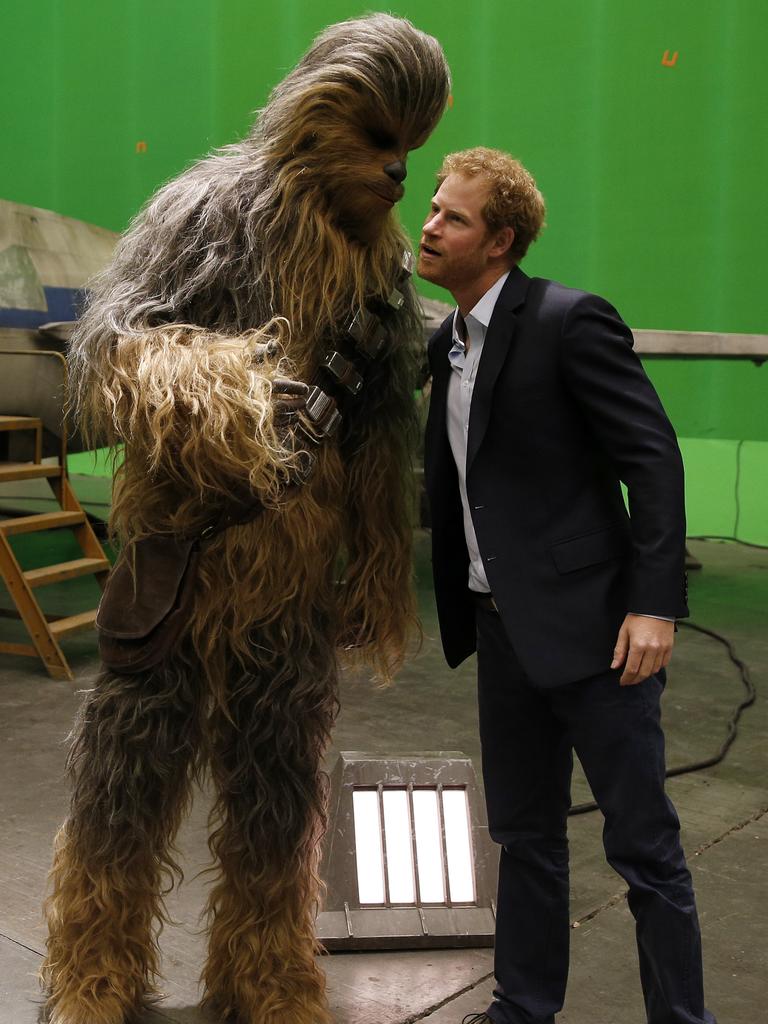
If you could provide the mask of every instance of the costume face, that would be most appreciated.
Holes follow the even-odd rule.
[[[424,140],[405,137],[402,127],[394,123],[382,123],[381,114],[377,118],[374,112],[363,110],[346,122],[340,119],[328,125],[317,147],[335,156],[325,164],[327,177],[323,189],[330,202],[332,217],[349,236],[363,242],[372,242],[377,239],[393,207],[403,196],[408,152]]]
[[[320,34],[294,70],[275,87],[251,134],[251,141],[274,162],[281,197],[306,229],[311,217],[287,197],[300,197],[312,203],[311,212],[341,228],[349,238],[373,246],[394,226],[390,211],[402,195],[407,153],[424,142],[444,112],[450,89],[450,74],[438,41],[416,29],[406,20],[381,13],[336,24]]]
[[[489,193],[489,185],[483,177],[469,178],[454,174],[445,179],[433,197],[429,214],[423,226],[418,259],[418,273],[424,279],[439,285],[454,293],[465,289],[487,272],[489,263],[497,245],[497,236],[489,231],[482,212]]]

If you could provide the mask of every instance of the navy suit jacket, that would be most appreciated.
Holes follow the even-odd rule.
[[[687,616],[683,466],[674,431],[633,349],[632,334],[613,307],[599,297],[542,279],[531,279],[515,267],[501,291],[488,328],[473,393],[468,433],[467,492],[482,562],[505,629],[524,670],[535,685],[547,687],[569,683],[608,670],[621,621],[628,611],[671,617]],[[465,541],[457,474],[447,435],[446,408],[452,338],[452,315],[429,340],[432,395],[426,431],[425,480],[431,508],[434,585],[444,653],[453,668],[475,650],[475,612],[467,587],[469,558]],[[620,480],[628,486],[629,516],[622,498]]]

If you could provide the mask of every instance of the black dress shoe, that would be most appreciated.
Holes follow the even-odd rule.
[[[493,1024],[492,1019],[485,1013],[480,1013],[476,1014],[471,1014],[464,1017],[461,1024]]]

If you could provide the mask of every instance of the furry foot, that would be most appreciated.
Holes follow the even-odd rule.
[[[202,1004],[205,1009],[213,1014],[215,1019],[234,1024],[332,1024],[332,1019],[325,995],[325,976],[314,964],[311,970],[287,976],[284,969],[273,965],[271,970],[261,977],[249,971],[249,976],[219,978],[220,984],[215,991],[207,989]]]
[[[110,984],[104,978],[98,986],[98,992],[94,990],[78,993],[72,997],[67,996],[49,997],[38,1018],[39,1024],[138,1024],[148,1006],[144,1005],[128,1004],[118,995],[110,990]]]

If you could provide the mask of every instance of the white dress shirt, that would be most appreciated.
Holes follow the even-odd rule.
[[[473,390],[486,333],[499,295],[509,275],[509,271],[502,275],[481,298],[466,317],[462,318],[458,308],[454,311],[453,344],[449,354],[452,371],[450,376],[447,399],[447,433],[458,472],[460,494],[462,503],[465,537],[470,558],[469,587],[474,591],[489,593],[490,589],[479,550],[470,511],[466,487],[466,470],[468,427]],[[462,326],[465,326],[469,343],[468,352],[463,337]]]

